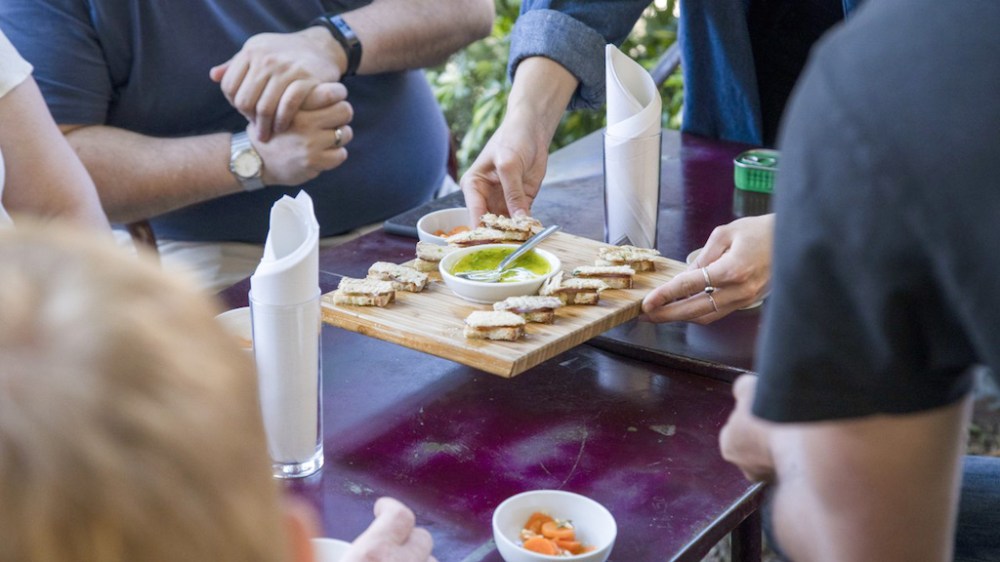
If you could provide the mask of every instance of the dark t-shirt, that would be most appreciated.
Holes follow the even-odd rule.
[[[783,157],[777,188],[774,277],[773,291],[758,356],[761,378],[753,412],[774,421],[805,421],[919,411],[951,403],[970,390],[969,366],[981,362],[1000,372],[1000,153],[1000,3],[990,0],[879,0],[867,2],[844,27],[822,40],[794,96],[780,141]]]
[[[209,69],[233,56],[250,36],[264,32],[286,33],[301,30],[326,9],[348,10],[367,4],[369,0],[287,0],[264,2],[241,0],[5,0],[0,3],[0,25],[25,58],[35,66],[34,75],[57,122],[64,124],[104,124],[156,137],[178,137],[243,130],[247,121],[227,102],[218,85],[209,79]],[[348,161],[302,186],[312,196],[323,237],[336,234],[389,217],[430,199],[446,174],[448,135],[446,123],[421,70],[344,78],[354,112]],[[295,195],[300,187],[275,187],[221,197],[156,217],[151,221],[159,238],[176,240],[264,242],[271,205],[285,194]]]

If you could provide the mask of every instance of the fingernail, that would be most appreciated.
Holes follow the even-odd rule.
[[[513,212],[513,214],[512,218],[523,218],[528,216],[527,212],[526,211],[522,209],[518,209]]]

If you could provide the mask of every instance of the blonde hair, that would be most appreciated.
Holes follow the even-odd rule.
[[[120,252],[111,242],[49,225],[0,231],[0,562],[274,561],[282,559],[285,546],[276,484],[272,481],[251,364],[213,319],[215,304],[152,265]]]

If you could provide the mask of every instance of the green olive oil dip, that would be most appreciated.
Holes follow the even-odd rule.
[[[502,260],[513,252],[517,248],[487,248],[472,252],[457,261],[449,272],[454,274],[473,271],[494,269]],[[533,279],[549,273],[549,262],[533,250],[531,250],[516,260],[504,273],[499,282],[513,282]]]

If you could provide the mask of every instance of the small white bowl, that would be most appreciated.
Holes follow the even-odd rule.
[[[470,223],[468,208],[461,207],[440,210],[429,213],[420,218],[417,223],[418,234],[419,240],[439,245],[446,245],[447,243],[443,237],[435,235],[434,232],[439,231],[449,232],[454,228],[460,226],[465,226],[474,227]]]
[[[339,562],[349,549],[352,544],[342,540],[330,538],[313,538],[311,541],[316,562]]]
[[[233,335],[240,346],[252,354],[253,340],[251,316],[250,307],[241,307],[227,311],[216,316],[217,320],[227,332]]]
[[[499,283],[491,283],[481,282],[460,278],[450,273],[450,269],[463,257],[473,252],[493,248],[517,248],[518,244],[484,244],[458,249],[446,255],[439,264],[439,270],[443,281],[455,294],[464,299],[475,303],[491,304],[513,296],[533,295],[537,293],[543,282],[560,270],[562,266],[560,259],[550,252],[536,247],[532,250],[548,262],[549,266],[549,272],[534,279],[523,281]]]
[[[578,562],[605,562],[610,555],[617,535],[617,527],[614,517],[603,505],[585,496],[569,492],[556,490],[536,490],[522,493],[508,498],[495,509],[492,520],[493,536],[499,552],[506,562],[544,562],[556,560],[570,560]],[[533,512],[543,512],[557,519],[570,519],[576,530],[576,537],[583,545],[596,547],[592,551],[569,557],[560,557],[540,554],[526,550],[521,546],[520,531]]]

